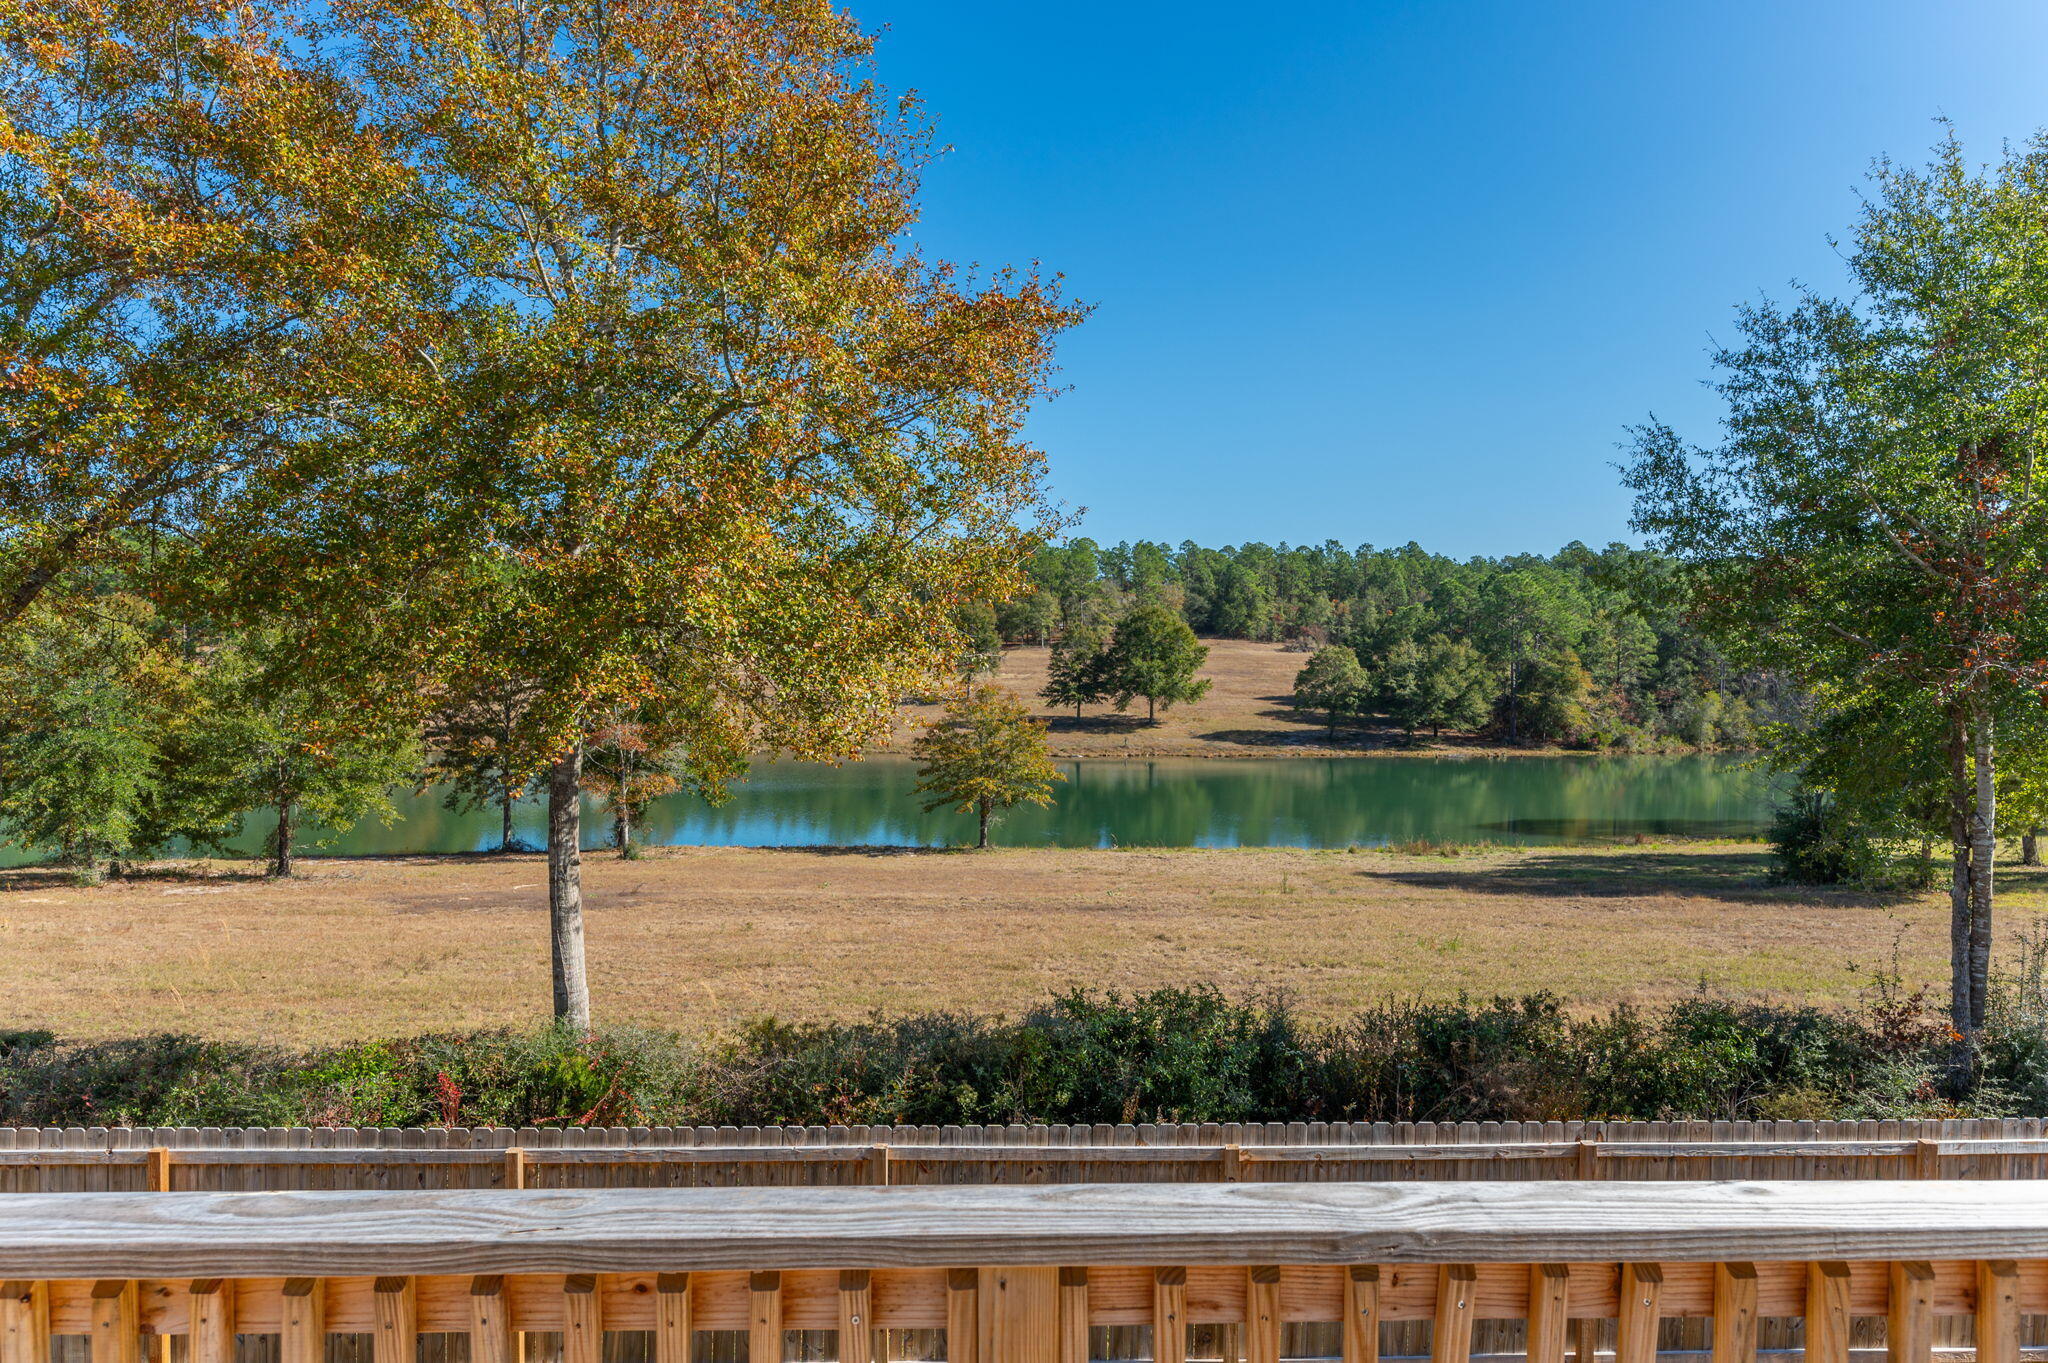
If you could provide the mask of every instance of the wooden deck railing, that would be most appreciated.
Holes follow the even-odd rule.
[[[1855,1179],[2027,1179],[2048,1177],[2048,1130],[2033,1121],[1806,1123],[1249,1124],[1220,1126],[486,1129],[0,1129],[0,1192],[189,1191],[808,1185],[841,1186],[1088,1182],[1240,1182],[1444,1180]]]
[[[527,1333],[560,1333],[565,1363],[601,1363],[607,1332],[652,1332],[654,1363],[689,1363],[697,1331],[746,1331],[750,1363],[781,1360],[786,1330],[835,1331],[838,1363],[876,1363],[876,1330],[943,1330],[947,1363],[1088,1363],[1093,1328],[1148,1325],[1155,1363],[1185,1363],[1190,1326],[1240,1326],[1245,1363],[1278,1363],[1287,1322],[1335,1322],[1345,1363],[1378,1363],[1383,1324],[1429,1320],[1433,1363],[1467,1363],[1478,1321],[1520,1320],[1529,1363],[1565,1363],[1579,1321],[1615,1321],[1614,1363],[1651,1363],[1664,1319],[1711,1317],[1713,1363],[1749,1363],[1764,1317],[1800,1316],[1810,1363],[1848,1363],[1853,1321],[1882,1316],[1891,1363],[1927,1363],[1937,1318],[1968,1316],[1981,1363],[2018,1363],[2022,1315],[2048,1313],[2048,1186],[1943,1181],[1910,1183],[1467,1183],[639,1190],[527,1192],[21,1195],[0,1203],[0,1363],[50,1363],[53,1337],[89,1336],[91,1363],[138,1363],[150,1339],[184,1335],[191,1363],[234,1363],[237,1336],[277,1336],[282,1363],[320,1363],[331,1334],[371,1335],[373,1363],[413,1363],[422,1332],[466,1333],[471,1363],[517,1363]]]

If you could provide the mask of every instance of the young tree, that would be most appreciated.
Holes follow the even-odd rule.
[[[1032,717],[1020,699],[1004,688],[990,686],[974,689],[949,703],[944,716],[925,728],[911,749],[920,766],[916,792],[930,797],[923,806],[927,813],[945,807],[976,814],[978,822],[977,848],[987,848],[991,821],[998,813],[1021,803],[1049,805],[1053,783],[1065,779],[1050,760],[1045,723]]]
[[[1120,711],[1139,695],[1148,700],[1148,723],[1155,723],[1158,708],[1197,701],[1210,689],[1211,681],[1195,676],[1209,653],[1184,620],[1159,605],[1139,606],[1118,623],[1104,661],[1104,680]]]
[[[2038,139],[1984,173],[1972,168],[1951,138],[1924,172],[1882,164],[1847,256],[1857,303],[1807,296],[1788,309],[1762,304],[1740,313],[1741,341],[1715,355],[1728,412],[1720,444],[1696,449],[1655,422],[1639,431],[1627,480],[1637,493],[1636,523],[1687,565],[1698,609],[1732,653],[1797,678],[1827,713],[1870,717],[1832,730],[1849,742],[1828,755],[1841,770],[1894,763],[1902,745],[1887,732],[1940,735],[1922,748],[1928,775],[1944,783],[1951,845],[1951,1025],[1967,1040],[1983,1026],[1991,945],[1999,728],[2017,712],[2031,712],[2048,692],[2048,614],[2033,608],[2048,592],[2048,494],[2040,474],[2048,380],[2048,144]]]
[[[514,680],[492,677],[471,694],[446,700],[429,715],[426,727],[427,768],[423,778],[442,793],[444,807],[455,813],[495,807],[500,817],[500,852],[514,850],[514,805],[533,787],[530,775],[520,769],[521,720],[525,707],[531,702],[530,687]]]
[[[361,437],[382,459],[337,495],[265,508],[276,539],[253,563],[287,563],[294,601],[332,642],[372,590],[382,639],[457,695],[504,675],[531,683],[513,771],[543,778],[548,795],[549,900],[554,1012],[572,1027],[590,1023],[580,891],[580,800],[588,741],[613,713],[631,712],[683,742],[693,784],[714,797],[757,749],[842,758],[888,727],[898,698],[947,672],[955,606],[1015,592],[1029,546],[1057,527],[1040,493],[1042,457],[1020,438],[1024,412],[1045,389],[1053,337],[1080,317],[1049,282],[1004,274],[976,283],[904,246],[929,140],[913,106],[883,99],[870,78],[867,41],[839,10],[806,4],[629,0],[489,6],[454,0],[339,0],[372,105],[398,130],[449,302],[417,357],[424,388],[384,408]]]
[[[1058,611],[1058,603],[1050,593],[1039,588],[1013,597],[995,609],[1000,639],[1007,641],[1046,644],[1051,637]]]
[[[688,765],[675,749],[662,747],[661,736],[648,724],[629,718],[616,718],[597,729],[587,747],[584,768],[586,785],[613,815],[613,843],[622,859],[635,856],[634,825],[643,822],[647,806],[655,800],[682,790],[689,779]]]
[[[1351,648],[1340,645],[1319,649],[1296,675],[1292,700],[1299,709],[1320,709],[1326,712],[1329,735],[1334,738],[1341,715],[1354,712],[1364,703],[1368,677]]]
[[[995,609],[983,602],[969,602],[956,609],[953,622],[965,646],[958,656],[956,670],[963,682],[970,685],[980,677],[994,674],[1000,668],[1002,655],[1002,637],[998,629]]]
[[[1106,664],[1111,637],[1109,630],[1098,624],[1084,623],[1068,628],[1053,645],[1049,661],[1047,682],[1040,695],[1050,706],[1074,706],[1076,720],[1081,719],[1083,705],[1100,701],[1107,695]]]
[[[1485,659],[1468,643],[1437,634],[1423,643],[1414,700],[1414,723],[1430,727],[1433,736],[1440,736],[1444,729],[1471,731],[1483,727],[1491,713],[1491,699]]]
[[[291,876],[297,844],[307,822],[317,822],[338,833],[367,817],[390,818],[394,790],[417,779],[423,757],[418,732],[403,714],[378,704],[351,704],[319,678],[294,676],[291,645],[279,636],[257,634],[221,645],[208,659],[199,686],[198,705],[177,779],[196,794],[192,804],[209,797],[224,811],[268,811],[273,817],[267,852],[271,876]]]

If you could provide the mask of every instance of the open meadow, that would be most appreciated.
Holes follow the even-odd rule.
[[[1006,850],[970,852],[673,849],[628,862],[593,853],[584,862],[594,1014],[606,1022],[718,1028],[760,1015],[816,1020],[945,1008],[1014,1013],[1056,991],[1212,983],[1237,996],[1284,990],[1309,1014],[1328,1017],[1385,994],[1433,997],[1553,990],[1577,1007],[1671,999],[1704,987],[1736,997],[1798,1002],[1847,1002],[1896,957],[1908,982],[1940,983],[1946,963],[1946,904],[1935,894],[1902,897],[1774,886],[1755,844],[1676,842],[1646,846],[1490,850],[1458,856],[1286,850]],[[87,889],[48,871],[0,872],[0,990],[15,1016],[79,1039],[170,1029],[218,1037],[301,1043],[539,1021],[548,1004],[545,867],[537,856],[307,860],[296,878],[266,882],[243,865],[190,865]],[[2048,909],[2048,873],[2013,867],[2002,884],[2003,941]]]

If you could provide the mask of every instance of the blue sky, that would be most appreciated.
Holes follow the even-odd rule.
[[[1464,557],[1626,538],[1627,502],[1611,468],[1625,427],[1652,412],[1698,433],[1712,432],[1706,351],[1741,299],[1842,279],[1831,237],[1848,229],[1872,157],[1921,158],[1946,114],[1975,154],[2048,125],[2048,4],[1820,0],[1719,3],[1230,3],[1211,0],[850,0],[864,25],[886,26],[877,62],[884,82],[923,94],[953,152],[928,176],[922,240],[939,255],[989,264],[1041,260],[1098,310],[1061,351],[1066,393],[1033,421],[1058,498],[1087,512],[1079,531],[1101,540],[1407,542]]]

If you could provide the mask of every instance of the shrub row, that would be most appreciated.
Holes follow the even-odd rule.
[[[1661,1007],[1576,1015],[1550,995],[1451,1002],[1385,1001],[1337,1022],[1309,1021],[1281,1000],[1236,1001],[1208,988],[1058,996],[1018,1020],[937,1013],[824,1025],[760,1021],[729,1035],[695,1038],[642,1029],[441,1034],[296,1052],[168,1034],[75,1043],[34,1032],[0,1033],[0,1123],[22,1125],[435,1125],[1118,1122],[1139,1121],[1799,1118],[2042,1114],[2048,1111],[2048,1019],[2038,973],[2005,981],[1974,1079],[1959,1093],[1952,1082],[1952,1035],[1915,999],[1886,986],[1845,1011],[1754,1005],[1704,995]]]

